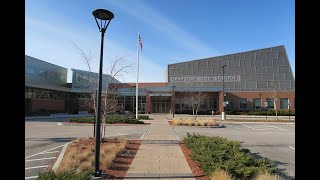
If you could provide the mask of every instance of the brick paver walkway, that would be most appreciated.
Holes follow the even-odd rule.
[[[149,128],[138,151],[133,160],[126,175],[125,179],[170,179],[170,180],[177,179],[189,179],[187,180],[195,179],[175,136],[171,128],[166,119],[166,115],[156,115]]]

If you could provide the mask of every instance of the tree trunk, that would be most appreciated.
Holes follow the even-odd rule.
[[[276,120],[278,120],[277,109],[276,102],[274,100],[274,104],[276,115]]]
[[[196,115],[195,119],[197,119],[197,118],[198,106],[196,109]]]

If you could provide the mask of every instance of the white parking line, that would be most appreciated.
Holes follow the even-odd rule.
[[[32,176],[28,177],[25,177],[25,179],[34,179],[38,177],[39,176]]]
[[[60,145],[62,146],[59,146],[46,150],[42,152],[31,155],[25,158],[26,159],[27,159],[34,156],[41,154],[45,152],[47,152],[51,150],[56,149],[65,145]]]
[[[57,157],[48,157],[50,158],[45,158],[37,159],[25,160],[27,162],[36,161],[48,159],[53,159]]]
[[[241,123],[241,125],[242,125],[251,129],[256,130],[256,129],[249,126],[245,125]]]
[[[45,152],[39,154],[43,154],[56,153],[60,151],[49,151],[51,152]]]
[[[149,125],[148,127],[144,133],[141,137],[140,139],[143,139],[145,135],[150,127]]]
[[[264,134],[273,133],[271,132],[265,132]]]
[[[48,167],[50,165],[45,165],[43,166],[38,166],[25,168],[25,170],[29,169],[33,169],[38,168]]]
[[[288,131],[289,130],[281,128],[274,126],[268,125],[268,126],[279,129],[284,131]]]
[[[290,146],[287,146],[290,148],[294,150],[295,150],[295,148]]]

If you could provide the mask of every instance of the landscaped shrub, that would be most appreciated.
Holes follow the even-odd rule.
[[[210,173],[215,171],[219,169],[225,170],[231,174],[233,178],[238,179],[250,179],[254,177],[261,172],[265,172],[273,174],[277,172],[276,168],[273,162],[267,159],[257,159],[252,156],[251,155],[249,150],[245,150],[240,148],[241,142],[235,141],[231,141],[225,138],[217,137],[210,137],[199,135],[192,135],[187,132],[187,136],[183,140],[186,146],[192,150],[190,157],[199,163],[202,170],[209,175]]]
[[[69,118],[70,123],[71,122],[86,123],[94,123],[94,117],[77,117],[75,118]]]
[[[231,175],[227,172],[223,170],[220,169],[215,171],[209,176],[209,180],[232,180],[232,179]]]
[[[69,171],[61,173],[57,173],[57,175],[53,170],[45,172],[40,172],[38,175],[37,180],[90,180],[91,178],[91,174],[93,174],[93,172],[92,171],[88,171],[79,173],[75,173],[74,171]]]
[[[147,115],[138,115],[138,119],[140,120],[141,119],[148,120],[149,118],[149,116]],[[134,116],[134,118],[135,118],[135,117]]]
[[[106,123],[109,124],[119,123],[136,124],[144,124],[144,122],[142,121],[137,120],[132,116],[107,116],[106,119]],[[94,117],[79,117],[77,118],[69,118],[70,123],[71,122],[86,123],[94,123]]]
[[[144,124],[144,122],[142,121],[136,120],[135,117],[131,116],[107,116],[106,119],[106,123],[110,124],[119,123],[135,124]]]
[[[277,175],[266,173],[262,173],[264,174],[258,174],[258,176],[253,179],[255,180],[280,180],[279,176]]]

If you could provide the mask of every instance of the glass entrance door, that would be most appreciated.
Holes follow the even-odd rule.
[[[167,102],[153,102],[153,112],[156,113],[166,113],[170,112],[168,111],[169,109],[168,107],[169,103]]]

